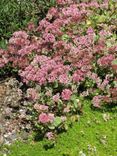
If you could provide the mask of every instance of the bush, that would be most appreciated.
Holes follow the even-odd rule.
[[[55,5],[54,0],[48,0],[44,1],[40,0],[6,0],[1,0],[0,3],[0,40],[6,39],[10,39],[8,38],[12,36],[10,35],[15,31],[25,27],[29,21],[35,21],[36,23],[39,21],[39,17],[40,19],[44,17],[47,11],[51,6]]]
[[[54,138],[54,133],[67,128],[67,119],[76,120],[78,119],[78,114],[82,109],[82,104],[85,97],[92,99],[93,106],[99,108],[106,104],[117,104],[117,46],[116,41],[117,37],[114,22],[116,19],[116,11],[117,3],[110,1],[105,1],[102,3],[93,2],[85,3],[80,3],[78,4],[71,0],[57,0],[57,6],[50,8],[45,18],[39,22],[39,26],[35,27],[33,23],[29,25],[26,31],[19,31],[12,34],[14,35],[10,38],[7,50],[1,50],[1,60],[0,64],[1,68],[10,63],[12,67],[16,68],[23,82],[27,84],[28,87],[26,97],[32,103],[34,110],[34,122],[37,128],[43,134],[50,139]]]

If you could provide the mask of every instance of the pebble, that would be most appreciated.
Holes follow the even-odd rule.
[[[0,82],[0,87],[2,92],[0,92],[0,97],[3,96],[0,99],[0,145],[7,144],[5,145],[10,145],[16,140],[27,140],[31,129],[31,123],[29,123],[27,119],[29,115],[27,112],[27,105],[28,105],[27,101],[23,101],[22,99],[23,95],[18,92],[22,93],[22,91],[20,92],[20,87],[23,85],[14,78],[10,78],[5,81],[1,83]],[[3,95],[2,87],[5,89],[4,93]],[[23,119],[23,124],[22,122]],[[21,102],[22,100],[22,104]]]

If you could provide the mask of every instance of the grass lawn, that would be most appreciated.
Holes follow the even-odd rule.
[[[46,149],[45,148],[49,141],[45,140],[36,142],[30,141],[26,144],[27,143],[20,143],[18,142],[11,146],[10,149],[11,153],[10,156],[117,156],[117,129],[116,131],[117,125],[117,120],[116,122],[117,116],[116,111],[117,109],[115,108],[110,109],[110,111],[95,111],[90,108],[90,104],[86,102],[84,106],[84,113],[80,118],[80,120],[73,125],[73,127],[68,129],[68,132],[60,134],[57,139],[54,147]]]

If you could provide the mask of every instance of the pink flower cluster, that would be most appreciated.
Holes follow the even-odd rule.
[[[97,62],[100,66],[107,66],[111,65],[112,62],[115,58],[115,56],[111,54],[104,56],[100,58]]]
[[[52,140],[54,138],[54,134],[51,132],[47,132],[45,135],[47,139],[48,137],[48,140]]]
[[[40,21],[37,27],[32,23],[29,23],[27,31],[18,31],[13,34],[9,41],[7,50],[0,50],[0,68],[6,67],[9,62],[13,65],[11,66],[18,69],[18,73],[22,80],[28,87],[26,96],[28,100],[34,104],[34,108],[36,111],[36,116],[41,127],[40,130],[45,129],[46,137],[49,139],[53,138],[53,132],[65,126],[66,117],[68,113],[71,115],[79,110],[79,106],[75,105],[77,97],[82,96],[86,97],[88,96],[92,97],[92,106],[100,108],[105,103],[116,103],[117,99],[116,78],[117,80],[117,46],[114,32],[115,28],[111,22],[115,19],[110,17],[109,21],[110,24],[103,22],[104,13],[110,14],[108,8],[109,2],[106,0],[102,3],[97,2],[95,1],[78,3],[74,0],[56,0],[57,4],[56,7],[52,7],[48,12],[46,17]],[[110,39],[111,35],[113,39]]]
[[[94,96],[92,100],[92,103],[94,107],[100,108],[101,107],[102,97],[103,96],[97,95],[99,96]]]
[[[60,99],[60,94],[58,93],[56,94],[52,97],[54,102],[58,102]]]
[[[65,100],[70,100],[72,93],[72,91],[68,89],[64,89],[62,92],[62,99]]]
[[[32,100],[37,100],[39,98],[39,94],[34,88],[30,88],[28,89],[27,90],[27,98],[28,98]]]
[[[48,106],[46,105],[35,104],[34,106],[34,110],[35,109],[39,112],[43,112],[41,111],[45,112],[48,112]]]
[[[42,113],[39,115],[39,122],[43,124],[50,123],[48,122],[52,123],[54,120],[54,114],[50,114]]]
[[[27,66],[20,74],[23,79],[24,77],[24,82],[29,83],[27,82],[34,81],[40,84],[40,85],[44,85],[48,83],[46,82],[50,82],[51,83],[58,79],[60,83],[66,83],[68,82],[66,74],[69,72],[70,68],[68,65],[64,65],[62,60],[58,57],[56,57],[52,59],[50,57],[42,56],[44,55],[40,56],[38,54],[37,58],[36,56],[32,62],[32,65]],[[64,76],[66,76],[66,80],[65,78]]]
[[[0,68],[4,67],[9,61],[7,51],[0,49]]]

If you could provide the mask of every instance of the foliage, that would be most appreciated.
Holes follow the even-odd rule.
[[[47,1],[39,0],[0,0],[0,41],[2,42],[3,39],[10,39],[8,38],[12,36],[10,35],[15,31],[25,27],[26,26],[28,22],[32,21],[37,23],[39,20],[39,18],[43,18],[44,17],[46,13],[49,8],[50,7],[55,5],[55,4],[54,0],[45,0]]]
[[[34,122],[38,130],[49,139],[52,139],[59,130],[67,130],[67,119],[75,117],[76,121],[78,112],[82,112],[82,102],[85,97],[92,99],[93,106],[99,108],[106,104],[117,104],[117,67],[116,63],[117,55],[117,44],[116,42],[117,38],[115,25],[116,17],[117,3],[112,1],[105,1],[100,3],[96,2],[82,3],[77,3],[71,0],[57,0],[57,6],[50,8],[45,18],[40,21],[37,27],[32,23],[29,24],[27,30],[14,32],[12,37],[10,39],[6,50],[1,50],[1,58],[0,67],[2,68],[10,63],[13,67],[17,69],[22,81],[28,85],[27,93],[26,97],[33,106],[34,104]]]

